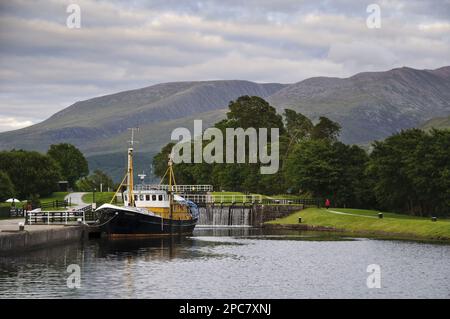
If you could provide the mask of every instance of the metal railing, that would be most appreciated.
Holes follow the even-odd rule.
[[[26,212],[25,217],[25,224],[30,225],[54,225],[56,224],[65,225],[77,223],[85,223],[85,212],[81,210],[65,211],[46,211],[34,210]]]
[[[254,204],[277,205],[294,205],[315,206],[320,207],[321,199],[312,198],[302,199],[287,199],[265,198],[261,195],[245,195],[241,194],[231,195],[225,195],[217,194],[213,195],[209,194],[182,194],[182,197],[195,203],[200,204]]]
[[[182,194],[182,197],[195,203],[200,204],[218,204],[247,203],[262,203],[262,195],[245,195],[241,194],[231,195],[213,195],[209,194],[205,195],[199,194]]]
[[[262,200],[262,204],[273,205],[278,205],[276,204],[283,205],[296,205],[315,206],[320,207],[320,203],[323,202],[319,199],[314,198],[300,199],[271,199],[266,198]]]
[[[67,200],[59,201],[61,200],[54,200],[56,201],[41,203],[39,207],[40,208],[44,209],[53,208],[65,208],[70,205],[69,204]]]

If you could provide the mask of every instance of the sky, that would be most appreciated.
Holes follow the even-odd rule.
[[[450,64],[450,0],[424,1],[414,0],[380,1],[342,0],[153,0],[142,1],[34,0],[0,0],[0,131],[14,130],[37,123],[77,101],[103,95],[165,82],[202,80],[237,79],[259,82],[295,83],[313,76],[347,77],[359,72],[382,71],[404,66],[420,69],[433,69]],[[380,28],[368,28],[367,19],[372,20],[373,11],[367,12],[367,7],[375,3],[380,10]],[[80,7],[80,28],[69,28],[67,22],[74,22],[67,9],[72,3]]]

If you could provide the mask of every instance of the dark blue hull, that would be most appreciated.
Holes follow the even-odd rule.
[[[110,210],[101,212],[99,223],[101,225],[101,232],[111,236],[121,236],[119,237],[132,236],[161,235],[177,235],[179,234],[188,235],[192,234],[198,220],[199,219],[183,220],[176,220],[164,219],[158,216],[154,216],[126,211],[119,211]]]

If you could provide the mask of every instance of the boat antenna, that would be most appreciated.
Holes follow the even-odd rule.
[[[128,189],[129,202],[129,206],[135,206],[134,196],[133,191],[134,184],[133,177],[133,156],[134,144],[139,142],[134,140],[134,135],[135,131],[139,131],[139,128],[130,128],[127,130],[131,130],[131,140],[129,141],[128,156],[128,166],[127,171],[122,181],[116,191],[110,202],[111,205],[123,186],[126,186]],[[126,180],[126,185],[125,183]]]
[[[137,128],[129,128],[127,129],[131,131],[131,140],[128,141],[131,148],[133,148],[135,143],[139,143],[139,141],[134,140],[134,135],[135,131],[139,131],[139,130],[138,126]]]

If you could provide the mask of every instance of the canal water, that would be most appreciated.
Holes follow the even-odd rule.
[[[216,229],[198,228],[192,237],[185,238],[133,240],[94,240],[29,252],[14,256],[0,257],[0,298],[450,298],[450,245],[384,240],[342,238],[331,234],[291,231],[268,232],[261,229],[245,228]],[[80,271],[79,289],[75,287],[77,282],[74,276],[68,273],[66,269],[76,269],[78,264]]]

